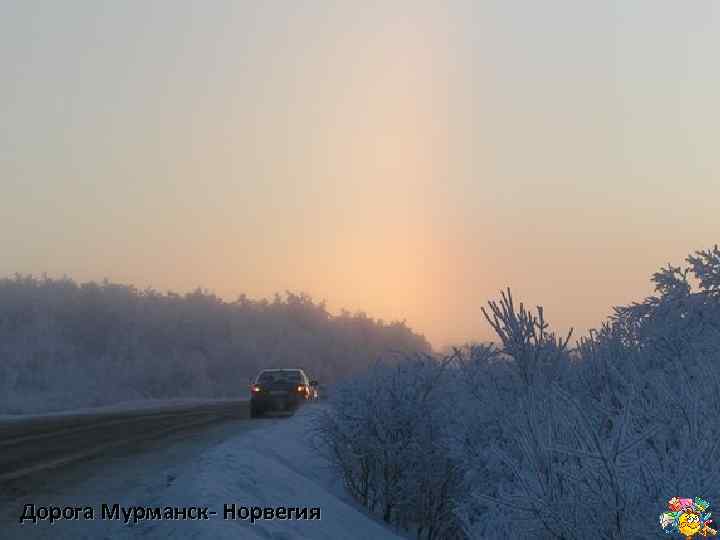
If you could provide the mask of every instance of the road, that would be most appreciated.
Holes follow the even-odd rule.
[[[231,420],[165,436],[161,439],[111,449],[95,457],[0,484],[0,539],[5,540],[112,540],[171,538],[181,540],[338,540],[397,540],[403,538],[373,517],[348,496],[336,472],[311,444],[314,415],[328,409],[325,403],[306,404],[291,416],[273,416],[252,420]],[[127,508],[206,507],[218,513],[210,520],[143,520],[135,524],[131,521],[100,519],[101,504],[116,505]],[[227,504],[261,508],[321,509],[321,519],[242,520],[225,518],[223,510]],[[94,507],[96,519],[62,520],[52,525],[47,521],[19,523],[25,504],[47,507]]]
[[[215,401],[157,405],[153,406],[34,416],[0,420],[0,482],[24,476],[31,472],[41,470],[105,452],[115,447],[130,444],[230,418],[249,418],[249,405],[247,400],[219,400]]]
[[[100,454],[52,469],[48,469],[18,478],[0,482],[0,538],[11,540],[56,539],[60,530],[63,538],[92,539],[134,537],[131,529],[116,527],[117,523],[102,521],[67,522],[57,523],[51,527],[46,523],[35,525],[29,522],[21,525],[19,521],[25,504],[68,506],[98,505],[102,502],[134,505],[147,499],[149,494],[160,495],[190,471],[202,453],[230,438],[262,428],[285,419],[278,417],[252,420],[238,419],[191,427],[128,445],[117,445],[104,451]]]

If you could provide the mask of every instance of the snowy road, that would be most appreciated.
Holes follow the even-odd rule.
[[[103,455],[113,448],[140,444],[146,440],[163,438],[174,432],[183,431],[229,419],[250,419],[249,403],[247,399],[236,399],[162,404],[146,402],[129,407],[91,410],[0,419],[0,482],[21,478],[31,472],[59,466],[77,460],[83,460],[95,455]]]
[[[252,421],[230,421],[143,445],[131,451],[118,450],[105,456],[13,483],[0,485],[0,539],[88,539],[165,538],[277,540],[312,539],[384,540],[400,538],[366,514],[345,495],[335,476],[309,446],[306,431],[313,413],[325,405],[313,404],[305,407],[292,417],[269,418]],[[207,507],[218,514],[207,520],[147,520],[127,525],[121,520],[100,519],[102,503],[111,506],[117,504],[126,507]],[[320,507],[322,520],[260,520],[252,524],[247,520],[223,518],[224,504],[234,504],[238,507]],[[47,521],[18,523],[25,505],[94,507],[94,519],[71,521],[61,520],[52,525]]]

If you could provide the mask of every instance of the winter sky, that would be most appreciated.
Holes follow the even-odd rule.
[[[404,319],[438,346],[491,336],[478,308],[507,284],[528,304],[544,303],[548,317],[561,329],[596,327],[613,305],[629,302],[650,293],[649,275],[664,263],[679,263],[688,252],[720,241],[720,153],[717,148],[720,119],[720,4],[714,0],[523,1],[479,0],[370,2],[362,1],[81,1],[45,2],[5,0],[0,5],[0,276],[16,272],[120,282],[184,292],[200,285],[230,300],[242,292],[256,298],[288,289],[327,299],[330,310],[361,309],[386,320]]]

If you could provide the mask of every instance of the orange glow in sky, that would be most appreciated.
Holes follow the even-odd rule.
[[[720,81],[714,52],[720,49],[720,20],[716,3],[603,2],[591,8],[566,0],[522,6],[500,1],[400,2],[375,6],[314,0],[296,5],[225,1],[208,3],[166,2],[50,7],[40,12],[21,2],[0,8],[0,57],[7,83],[1,86],[0,195],[0,276],[17,272],[119,282],[182,292],[201,286],[231,300],[241,293],[258,298],[287,290],[307,292],[334,311],[344,308],[387,320],[402,319],[438,346],[492,338],[479,307],[508,285],[529,305],[544,304],[548,318],[560,329],[596,327],[613,307],[649,294],[649,276],[661,265],[680,262],[689,252],[715,244],[720,226],[720,165],[716,145]]]

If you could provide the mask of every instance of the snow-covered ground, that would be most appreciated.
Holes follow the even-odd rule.
[[[233,423],[238,434],[228,437],[224,435],[214,443],[194,441],[195,450],[175,450],[159,445],[148,452],[87,466],[97,468],[96,472],[66,488],[56,483],[8,501],[2,501],[0,538],[44,539],[153,538],[260,540],[322,539],[377,540],[402,538],[368,515],[346,495],[336,476],[310,446],[308,431],[312,415],[327,404],[313,404],[305,407],[292,417]],[[219,514],[206,521],[143,521],[136,525],[100,519],[100,507],[102,503],[126,506],[205,506]],[[252,524],[247,520],[223,520],[223,506],[232,503],[239,506],[321,508],[322,520],[260,520]],[[95,508],[96,519],[92,521],[60,521],[51,526],[48,522],[18,524],[25,503],[41,506],[59,505],[91,506]]]

